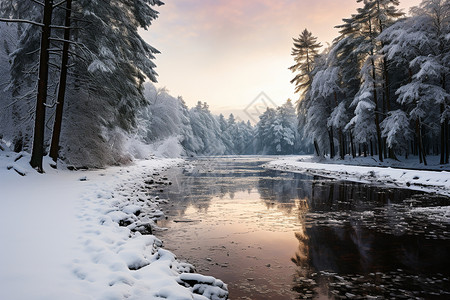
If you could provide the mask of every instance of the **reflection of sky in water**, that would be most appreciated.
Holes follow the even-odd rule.
[[[160,234],[168,249],[182,255],[184,259],[194,264],[199,272],[212,275],[230,284],[231,299],[291,299],[299,296],[332,298],[333,293],[342,296],[346,293],[358,295],[383,295],[396,290],[405,290],[412,295],[414,290],[423,290],[429,276],[438,276],[442,284],[431,285],[431,290],[442,288],[450,274],[450,263],[447,254],[450,249],[450,225],[413,213],[412,207],[449,205],[449,199],[430,196],[410,191],[372,187],[360,184],[344,183],[297,174],[267,171],[257,167],[266,161],[265,159],[219,159],[202,161],[193,169],[185,170],[184,174],[171,174],[177,178],[166,196],[171,199],[165,209],[168,220],[158,224],[170,228],[167,232]],[[366,282],[377,282],[387,290],[368,286]],[[419,276],[415,283],[407,276]],[[405,280],[390,280],[399,276]],[[336,288],[342,285],[347,288]],[[195,221],[173,223],[179,221]]]

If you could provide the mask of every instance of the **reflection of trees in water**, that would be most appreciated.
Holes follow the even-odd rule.
[[[303,204],[304,199],[309,197],[311,193],[311,177],[303,174],[287,173],[282,173],[275,171],[267,171],[266,176],[259,178],[257,187],[261,200],[265,202],[266,206],[269,208],[275,207],[280,211],[290,215],[293,210],[301,211],[304,209]]]
[[[200,211],[207,211],[213,197],[232,197],[239,192],[250,192],[256,187],[262,200],[268,208],[274,208],[289,215],[296,213],[302,225],[295,234],[298,241],[298,248],[292,259],[293,263],[298,266],[294,281],[294,289],[301,294],[317,292],[317,285],[322,283],[323,293],[328,293],[328,279],[316,277],[320,271],[331,271],[341,274],[366,274],[370,272],[385,272],[399,268],[414,272],[439,272],[449,275],[450,263],[446,256],[450,251],[450,243],[440,240],[428,240],[420,233],[415,236],[398,229],[400,223],[410,227],[413,220],[405,212],[406,207],[404,200],[415,196],[418,192],[403,190],[382,188],[361,184],[335,181],[306,175],[265,170],[258,168],[261,162],[249,160],[216,159],[196,162],[196,167],[185,174],[177,174],[171,178],[179,177],[169,189],[167,197],[174,206],[170,210],[182,215],[189,205]],[[416,225],[420,230],[423,225],[420,220]],[[448,201],[440,205],[449,205]]]
[[[302,231],[296,232],[295,236],[299,242],[299,246],[292,260],[298,267],[294,282],[294,289],[304,296],[306,291],[315,295],[320,280],[327,281],[316,277],[319,271],[329,271],[341,274],[359,274],[366,275],[372,272],[389,272],[401,269],[415,273],[437,273],[450,274],[450,262],[446,257],[450,250],[450,244],[444,240],[434,240],[426,239],[424,235],[413,235],[391,229],[400,226],[410,226],[407,212],[404,201],[418,192],[395,189],[387,189],[359,184],[318,180],[313,180],[311,184],[311,192],[307,197],[307,206],[310,212],[305,218],[303,207],[299,209],[299,217],[303,219]]]
[[[194,168],[181,170],[174,169],[170,177],[173,179],[173,185],[168,188],[166,196],[170,200],[170,204],[174,204],[179,216],[183,215],[189,205],[200,211],[207,211],[211,201],[214,197],[222,198],[228,195],[232,200],[237,192],[249,192],[256,186],[257,179],[263,171],[256,167],[262,163],[255,161],[250,161],[215,158],[213,159],[204,159],[194,162]]]

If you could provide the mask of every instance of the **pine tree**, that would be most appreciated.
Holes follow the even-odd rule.
[[[293,72],[297,75],[290,81],[295,85],[295,92],[301,94],[297,103],[297,111],[299,119],[299,125],[306,134],[305,127],[302,125],[307,125],[306,121],[307,108],[311,99],[309,91],[312,83],[313,77],[312,73],[314,68],[315,61],[318,55],[321,44],[317,42],[317,37],[315,37],[306,28],[294,42],[291,54],[294,58],[295,64],[289,68]],[[314,143],[318,156],[320,152],[316,139],[314,140]]]
[[[367,80],[369,84],[362,83],[358,99],[364,101],[368,101],[367,95],[371,95],[374,106],[374,117],[375,127],[378,149],[379,160],[383,162],[383,140],[381,136],[381,130],[380,123],[383,117],[390,109],[390,90],[388,62],[381,51],[382,45],[377,39],[378,35],[398,18],[402,15],[396,8],[399,4],[398,0],[359,0],[356,2],[363,2],[363,7],[357,9],[357,13],[348,19],[344,19],[344,24],[339,26],[342,37],[350,37],[357,42],[355,50],[360,56],[362,66],[361,71],[366,73],[361,75],[361,80]],[[359,112],[365,111],[360,108]]]
[[[360,82],[360,73],[359,68],[356,68],[360,63],[358,52],[356,50],[358,46],[358,41],[349,36],[343,36],[336,38],[332,45],[328,57],[329,65],[338,70],[338,76],[333,76],[339,85],[334,84],[332,90],[335,101],[335,107],[328,122],[329,126],[332,126],[337,129],[338,133],[340,158],[343,159],[347,151],[346,140],[349,140],[348,151],[354,158],[356,155],[354,140],[354,133],[350,130],[345,129],[352,116],[350,112],[350,106],[359,90]],[[364,145],[365,149],[368,146]]]
[[[102,154],[106,155],[111,143],[118,141],[112,135],[121,130],[131,132],[136,125],[136,110],[146,104],[142,92],[142,85],[145,79],[156,80],[152,59],[157,50],[148,45],[138,34],[138,27],[146,29],[157,16],[157,12],[151,8],[163,4],[157,0],[141,0],[124,2],[116,0],[103,2],[80,0],[73,3],[72,14],[75,18],[74,27],[80,28],[71,34],[71,42],[74,46],[70,53],[73,66],[69,74],[72,91],[68,94],[66,121],[62,128],[63,136],[62,148],[66,160],[80,149],[86,148],[88,153],[96,153],[96,160],[103,161]],[[44,146],[49,138],[44,132],[46,119],[46,109],[52,109],[56,103],[46,97],[50,89],[57,87],[47,83],[58,83],[57,79],[48,80],[49,66],[57,65],[60,46],[68,41],[59,32],[64,28],[59,21],[64,20],[64,10],[58,9],[65,1],[55,3],[51,0],[47,0],[43,3],[36,1],[0,2],[0,13],[5,17],[19,19],[20,39],[18,45],[18,50],[14,52],[11,79],[17,100],[26,100],[35,93],[34,86],[38,85],[33,150],[31,164],[42,172],[42,157],[45,152]],[[49,50],[41,51],[41,74],[36,77],[36,64],[39,45]],[[25,112],[34,110],[33,105],[26,104],[24,109],[17,110],[21,118],[26,118]],[[87,118],[86,107],[93,108],[97,113],[89,113]],[[39,26],[44,28],[40,44]],[[85,133],[79,130],[83,126]],[[37,85],[37,78],[42,82]],[[52,71],[49,76],[57,73]],[[24,72],[30,76],[23,76]]]
[[[289,68],[294,74],[295,72],[295,77],[291,81],[291,83],[295,84],[295,92],[300,93],[304,91],[311,85],[312,79],[311,73],[313,69],[314,65],[314,61],[316,57],[321,46],[321,44],[317,42],[317,37],[314,37],[311,32],[304,28],[304,31],[300,34],[298,38],[294,39],[294,45],[291,54],[294,58],[295,64]]]
[[[411,120],[414,124],[419,152],[419,159],[426,164],[426,152],[424,139],[426,132],[425,128],[431,129],[435,127],[437,119],[440,127],[441,163],[446,163],[448,154],[448,138],[449,92],[447,75],[449,68],[448,54],[450,45],[445,37],[449,31],[450,10],[448,1],[436,1],[423,1],[420,6],[412,9],[412,16],[393,25],[380,35],[380,39],[385,43],[384,49],[388,57],[399,66],[408,66],[397,70],[403,71],[405,79],[397,89],[398,101]],[[427,130],[432,134],[433,130]]]

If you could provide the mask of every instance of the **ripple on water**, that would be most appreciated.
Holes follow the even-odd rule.
[[[198,270],[228,282],[231,299],[295,299],[302,298],[329,299],[409,299],[450,298],[450,260],[448,255],[450,248],[449,198],[418,192],[352,183],[262,169],[258,166],[271,159],[254,158],[240,159],[217,158],[202,169],[202,160],[194,163],[201,167],[189,173],[183,173],[173,170],[169,177],[174,184],[166,189],[163,196],[170,202],[162,205],[168,220],[161,220],[158,225],[169,228],[161,236],[169,250],[174,250],[180,258],[194,264]],[[200,220],[192,223],[174,223],[175,219]]]

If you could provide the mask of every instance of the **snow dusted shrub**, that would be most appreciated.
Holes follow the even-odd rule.
[[[154,153],[158,156],[170,158],[175,158],[179,157],[184,154],[185,151],[183,147],[181,146],[180,141],[180,137],[178,136],[173,136],[164,140],[160,143],[158,144]]]
[[[116,126],[108,125],[105,121],[112,112],[107,109],[113,109],[107,105],[100,115],[97,106],[102,104],[100,99],[93,99],[83,92],[79,92],[76,94],[70,95],[67,102],[66,117],[63,121],[63,127],[60,154],[61,158],[68,164],[77,167],[103,167],[109,165],[115,165],[130,162],[132,158],[126,148],[127,136],[124,131]]]
[[[410,124],[410,121],[405,111],[400,110],[396,110],[388,113],[388,115],[381,123],[382,132],[382,136],[386,138],[386,142],[389,147],[395,147],[399,149],[407,151],[408,141],[412,138],[413,134]]]

